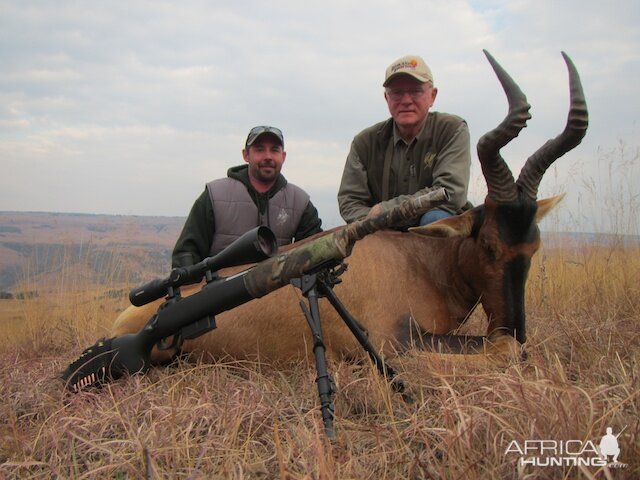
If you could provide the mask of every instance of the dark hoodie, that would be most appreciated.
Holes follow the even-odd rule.
[[[182,231],[175,245],[172,256],[172,267],[192,265],[208,257],[215,232],[215,225],[213,207],[206,187],[204,192],[196,199],[188,216]],[[240,182],[245,185],[250,196],[261,214],[265,213],[270,199],[288,183],[285,177],[280,173],[272,189],[262,194],[253,188],[249,180],[248,165],[241,165],[229,168],[227,176]],[[297,241],[322,231],[320,218],[314,205],[309,201],[296,230],[294,239]]]

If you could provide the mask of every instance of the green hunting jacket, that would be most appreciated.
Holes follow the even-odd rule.
[[[438,207],[452,214],[458,214],[472,206],[466,201],[470,174],[470,137],[466,122],[458,116],[440,112],[430,112],[422,130],[405,150],[404,158],[393,155],[398,143],[403,141],[394,131],[394,122],[391,118],[365,129],[354,138],[346,162],[338,195],[339,210],[344,220],[349,223],[365,217],[373,206],[380,203],[382,211],[386,211],[413,196],[418,196],[441,187],[445,188],[450,196],[450,201]],[[387,170],[388,181],[385,189],[383,182],[385,166]]]

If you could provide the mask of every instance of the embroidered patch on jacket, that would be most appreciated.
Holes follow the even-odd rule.
[[[433,164],[435,159],[435,153],[429,152],[425,155],[423,162],[425,166],[430,168]]]

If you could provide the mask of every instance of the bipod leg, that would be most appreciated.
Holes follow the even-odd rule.
[[[299,279],[294,279],[291,283],[302,291],[309,304],[308,309],[303,300],[300,301],[300,305],[310,327],[313,337],[313,347],[317,376],[316,380],[321,407],[321,412],[326,434],[330,440],[336,439],[333,424],[335,407],[332,398],[335,391],[334,384],[327,370],[326,353],[326,347],[323,340],[318,301],[318,297],[316,283],[316,274],[311,275],[305,275]]]
[[[335,293],[332,288],[320,280],[318,288],[320,294],[328,299],[331,304],[374,363],[379,373],[385,377],[394,391],[401,394],[405,402],[412,403],[413,399],[406,392],[406,387],[402,379],[398,377],[396,371],[382,359],[370,341],[360,325],[342,303]]]

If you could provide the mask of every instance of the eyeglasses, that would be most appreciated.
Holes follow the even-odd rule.
[[[400,89],[387,89],[386,91],[387,95],[391,100],[396,102],[401,100],[404,98],[405,94],[409,94],[412,100],[416,100],[422,96],[426,91],[422,88],[415,88],[406,90]]]

